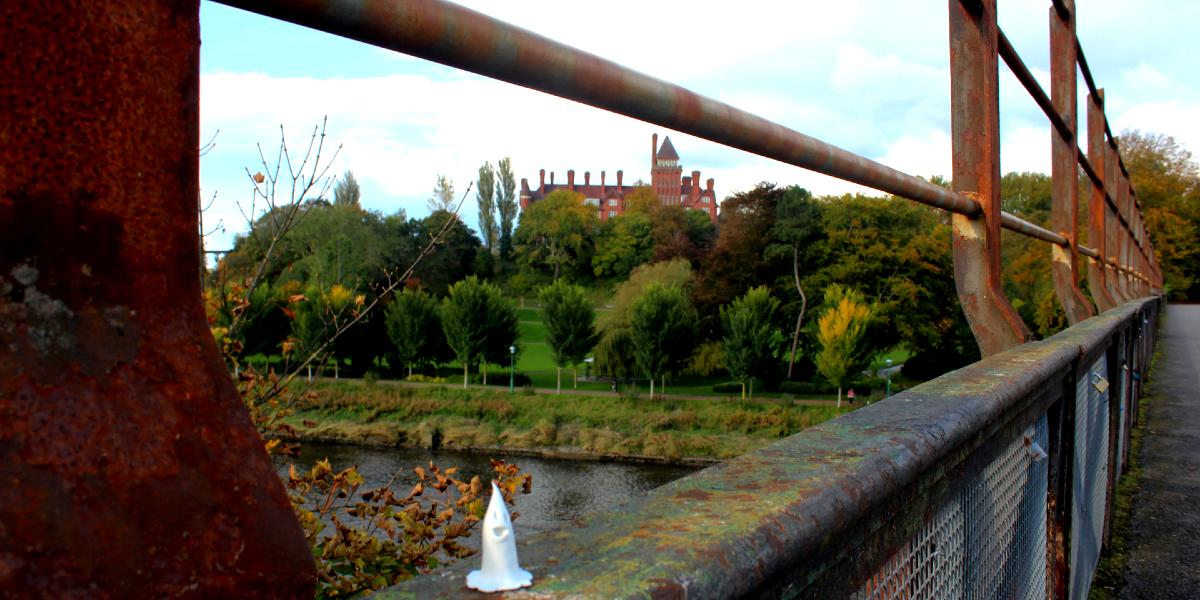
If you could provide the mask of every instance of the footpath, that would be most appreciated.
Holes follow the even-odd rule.
[[[1140,599],[1200,598],[1200,305],[1170,305],[1167,309],[1167,321],[1159,342],[1161,354],[1148,383],[1149,408],[1141,456],[1142,473],[1140,489],[1134,497],[1129,544],[1129,563],[1121,598]]]

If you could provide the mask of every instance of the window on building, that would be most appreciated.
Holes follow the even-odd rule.
[[[611,198],[608,200],[608,204],[610,207],[614,207],[618,205],[618,202],[616,198]]]
[[[585,200],[585,204],[587,205],[594,206],[599,206],[601,201],[597,198],[586,198]]]
[[[611,218],[615,217],[617,213],[617,211],[613,210],[609,210],[608,213],[608,217]]]
[[[710,199],[706,196],[702,196],[700,201],[704,204],[708,204],[709,200]]]

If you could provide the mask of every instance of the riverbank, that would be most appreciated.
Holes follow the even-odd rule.
[[[511,395],[506,390],[392,386],[345,380],[315,383],[310,398],[300,402],[286,421],[296,429],[299,440],[395,447],[440,448],[465,451],[520,453],[559,458],[659,462],[701,465],[743,454],[852,409],[827,406],[801,406],[788,401],[767,402],[722,401],[674,398],[650,400],[646,398],[517,392]]]

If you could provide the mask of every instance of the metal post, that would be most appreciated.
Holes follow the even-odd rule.
[[[0,532],[0,589],[31,597],[312,597],[315,578],[314,562],[280,481],[214,343],[201,301],[198,259],[199,13],[197,0],[67,0],[52,3],[11,2],[0,13],[4,49],[0,55],[0,261]]]
[[[515,372],[515,346],[510,346],[510,381],[509,390],[510,394],[514,392]]]
[[[1111,140],[1103,135],[1105,150],[1103,166],[1104,172],[1104,188],[1107,199],[1105,209],[1105,229],[1106,251],[1104,255],[1109,264],[1108,273],[1105,281],[1111,297],[1119,304],[1123,304],[1129,300],[1123,294],[1120,287],[1120,281],[1123,275],[1119,269],[1119,251],[1120,223],[1118,212],[1118,183],[1119,174],[1116,149]]]
[[[1051,215],[1051,228],[1067,238],[1069,246],[1051,245],[1053,278],[1056,295],[1070,323],[1074,324],[1097,314],[1078,286],[1079,271],[1078,232],[1077,91],[1074,4],[1073,0],[1064,0],[1065,15],[1053,6],[1049,8],[1051,54],[1052,101],[1056,112],[1062,116],[1071,134],[1067,139],[1052,126],[1052,171],[1053,201]]]
[[[1101,312],[1114,308],[1118,304],[1110,293],[1107,280],[1109,271],[1107,263],[1108,251],[1106,231],[1108,209],[1105,197],[1105,187],[1098,186],[1088,178],[1088,185],[1091,190],[1091,196],[1089,202],[1089,227],[1088,240],[1090,245],[1097,250],[1101,258],[1089,260],[1088,283],[1091,294]],[[1108,147],[1104,138],[1103,92],[1099,91],[1096,95],[1089,94],[1087,106],[1088,140],[1088,160],[1101,180],[1107,183],[1109,175],[1105,167]]]
[[[1004,294],[1001,283],[1000,243],[1001,225],[999,143],[998,57],[998,35],[995,0],[972,2],[949,0],[953,174],[954,190],[979,202],[983,213],[973,217],[957,214],[952,215],[955,280],[960,301],[982,354],[986,357],[1031,339],[1031,334]]]

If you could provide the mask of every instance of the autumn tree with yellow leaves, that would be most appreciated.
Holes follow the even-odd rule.
[[[821,348],[815,360],[818,371],[833,384],[838,387],[838,408],[841,404],[843,385],[866,366],[869,358],[862,342],[872,318],[873,311],[860,292],[835,284],[827,288],[825,295],[826,308],[818,319],[818,338]]]

